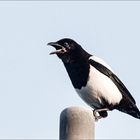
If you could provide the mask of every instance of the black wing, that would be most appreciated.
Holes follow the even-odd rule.
[[[111,79],[118,88],[120,92],[121,92],[124,97],[133,103],[136,104],[135,100],[134,99],[128,90],[125,86],[115,74],[110,70],[106,67],[99,63],[91,59],[89,59],[89,63],[93,66],[99,71]]]

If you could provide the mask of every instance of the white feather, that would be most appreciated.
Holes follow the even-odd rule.
[[[89,58],[90,59],[91,59],[101,64],[113,72],[112,68],[102,59],[94,55]]]
[[[86,86],[81,88],[80,90],[78,89],[76,89],[77,92],[82,99],[88,104],[92,107],[99,108],[103,105],[102,99],[105,99],[108,103],[113,105],[117,104],[121,101],[122,97],[122,95],[119,90],[116,86],[112,81],[112,80],[92,66],[90,66],[90,69],[89,78]],[[101,63],[105,66],[111,70],[111,69],[104,61],[100,61],[103,59],[99,59],[95,56],[91,58],[97,61]]]

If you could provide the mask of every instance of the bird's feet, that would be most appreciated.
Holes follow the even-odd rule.
[[[99,119],[107,117],[107,112],[109,109],[108,108],[103,108],[103,109],[95,109],[93,110],[93,114],[95,118],[95,121],[98,121]],[[105,112],[106,114],[105,116],[101,116],[100,114],[102,113]],[[97,113],[99,113],[97,114]],[[99,114],[99,115],[98,114]]]

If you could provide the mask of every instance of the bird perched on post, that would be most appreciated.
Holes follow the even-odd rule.
[[[116,109],[123,112],[128,114],[136,118],[140,119],[140,112],[136,105],[136,103],[134,99],[128,90],[125,86],[115,74],[112,70],[110,66],[102,60],[102,59],[90,54],[83,49],[78,43],[73,40],[68,38],[64,38],[56,42],[51,42],[47,44],[51,46],[52,46],[57,50],[49,54],[56,54],[62,61],[65,67],[73,85],[75,89],[78,94],[88,105],[94,109],[93,113],[96,119],[107,117],[108,114],[107,111]]]

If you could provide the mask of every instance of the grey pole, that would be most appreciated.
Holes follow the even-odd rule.
[[[91,109],[83,107],[70,107],[65,109],[61,112],[60,119],[60,126],[59,139],[62,140],[70,140],[87,139],[94,139],[95,135],[95,119],[93,115],[93,111]]]

